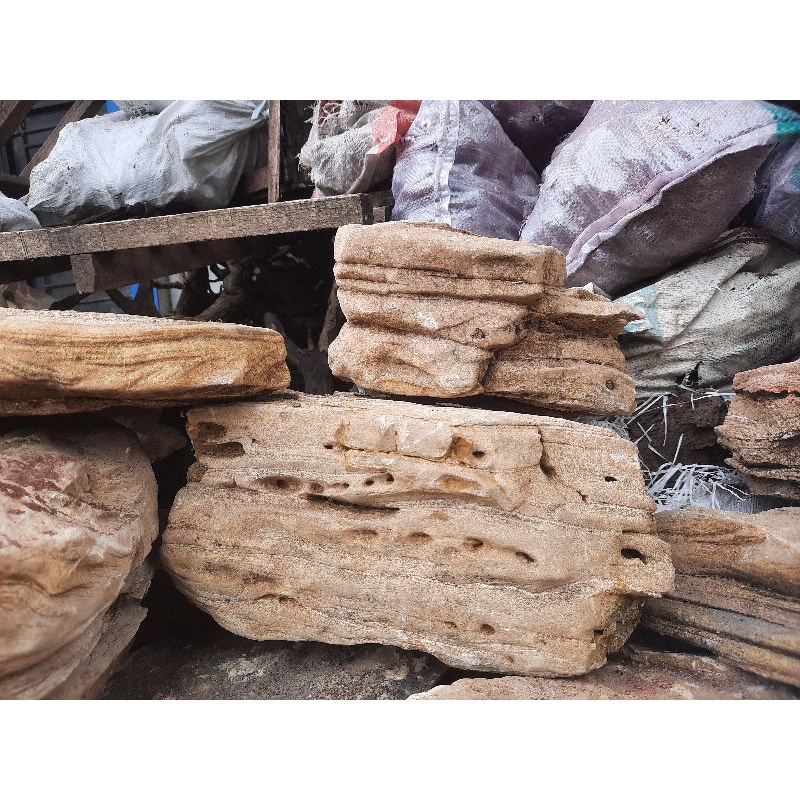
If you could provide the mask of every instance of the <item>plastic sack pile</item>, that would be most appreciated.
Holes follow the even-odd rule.
[[[182,210],[205,210],[224,206],[229,203],[243,173],[265,163],[266,153],[263,117],[252,118],[257,102],[223,100],[219,101],[177,101],[167,104],[158,114],[147,114],[148,110],[157,110],[165,101],[118,101],[135,113],[133,117],[122,111],[69,124],[62,131],[52,153],[32,170],[27,205],[44,226],[60,225],[100,219],[121,211],[140,210],[147,212],[175,205]]]

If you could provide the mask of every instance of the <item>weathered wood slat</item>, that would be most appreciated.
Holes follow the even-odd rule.
[[[327,197],[127,220],[6,233],[0,234],[0,263],[61,256],[233,239],[338,227],[352,223],[372,223],[374,199],[367,195],[342,195]]]
[[[267,193],[267,199],[269,203],[277,202],[280,198],[281,156],[281,100],[269,100],[268,138]]]
[[[24,178],[28,180],[33,169],[48,156],[55,146],[61,132],[66,125],[96,115],[106,101],[99,100],[79,100],[73,104],[58,124],[52,131],[46,140],[20,174]]]
[[[0,146],[4,145],[14,133],[16,129],[36,103],[36,100],[0,100]]]

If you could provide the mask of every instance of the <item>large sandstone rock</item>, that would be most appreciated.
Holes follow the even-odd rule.
[[[34,428],[20,428],[0,436],[0,673],[0,698],[80,697],[90,692],[131,640],[145,612],[139,604],[151,577],[145,558],[158,532],[155,480],[149,462],[132,433],[112,424],[77,418],[69,423],[62,420]]]
[[[338,644],[376,642],[429,652],[446,663],[469,669],[545,675],[574,675],[602,666],[607,652],[621,646],[637,622],[641,598],[669,590],[673,580],[667,545],[653,535],[653,503],[647,495],[633,445],[607,430],[555,418],[359,398],[346,395],[317,397],[288,394],[262,401],[191,410],[188,426],[198,460],[188,485],[177,495],[163,539],[162,560],[181,590],[231,632],[254,639],[315,640]]]
[[[569,679],[517,677],[462,679],[448,686],[439,686],[424,693],[411,696],[411,700],[663,700],[750,699],[797,699],[796,693],[789,688],[759,680],[747,673],[712,658],[684,653],[670,653],[626,647],[623,657],[587,675]]]
[[[406,699],[412,694],[430,689],[440,680],[447,668],[428,654],[377,645],[336,646],[311,642],[256,642],[224,633],[209,639],[191,642],[181,638],[154,641],[132,652],[109,680],[104,693],[104,699],[339,699]]]
[[[160,407],[193,403],[208,399],[246,397],[289,386],[285,346],[281,335],[272,330],[230,324],[173,320],[116,314],[0,309],[0,416],[67,413],[127,405]]]
[[[768,366],[737,374],[734,380],[735,395],[724,423],[716,429],[721,444],[733,453],[727,463],[744,474],[751,489],[756,494],[771,495],[800,500],[800,360],[792,363]]]
[[[783,508],[751,515],[705,509],[688,509],[657,514],[657,533],[671,545],[676,574],[675,589],[664,597],[646,602],[643,624],[655,631],[713,651],[737,666],[770,679],[800,686],[800,508]]]
[[[634,411],[634,383],[626,373],[625,360],[615,338],[629,321],[640,318],[638,312],[581,289],[564,290],[564,256],[554,248],[477,236],[439,224],[392,222],[368,226],[346,226],[338,230],[335,247],[335,270],[340,304],[348,320],[328,351],[332,372],[365,388],[398,395],[452,398],[483,394],[503,396],[552,409],[610,415]]]

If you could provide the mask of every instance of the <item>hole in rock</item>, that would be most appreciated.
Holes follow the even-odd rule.
[[[487,454],[483,451],[479,450],[474,450],[472,453],[473,457],[478,458],[478,459],[482,458]]]
[[[612,476],[605,476],[604,478],[605,482],[610,482],[608,483],[615,482],[618,480],[614,477]]]
[[[522,551],[516,551],[515,556],[521,561],[527,563],[535,563],[535,558]]]
[[[200,454],[216,457],[231,458],[242,456],[245,452],[244,447],[241,442],[234,441],[214,444],[205,442],[199,444],[198,450]]]
[[[374,484],[374,480],[372,479],[368,479],[364,481],[364,485],[366,486],[370,486]]]
[[[414,532],[405,537],[411,542],[417,544],[421,544],[426,542],[430,540],[431,536],[423,532]]]
[[[390,483],[394,482],[394,477],[391,473],[387,473],[385,477],[386,483]]]
[[[491,625],[483,623],[480,627],[481,632],[487,635],[492,635],[495,633],[495,629]]]
[[[334,447],[334,445],[330,443],[328,443],[324,445],[324,449],[329,450],[333,449]]]
[[[612,390],[615,388],[615,384],[613,380],[607,380],[605,383],[606,388],[610,390]]]
[[[645,556],[638,550],[634,548],[622,548],[620,552],[624,559],[639,559],[642,563],[646,563]]]
[[[475,538],[467,538],[464,542],[464,547],[472,551],[476,551],[480,549],[484,546],[484,542],[482,540]]]

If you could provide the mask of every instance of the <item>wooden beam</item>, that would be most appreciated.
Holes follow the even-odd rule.
[[[0,285],[21,280],[27,280],[46,275],[69,271],[71,267],[69,257],[55,257],[57,258],[36,259],[6,263],[0,263]]]
[[[85,118],[95,116],[105,102],[101,100],[81,100],[75,102],[70,108],[58,124],[52,131],[46,140],[20,174],[24,178],[28,179],[34,167],[47,157],[55,146],[61,131],[67,124],[81,120]]]
[[[4,146],[15,132],[18,126],[24,119],[35,104],[36,100],[0,100],[0,147]]]
[[[262,239],[246,239],[196,244],[183,244],[90,254],[71,255],[70,260],[78,292],[86,294],[108,289],[121,287],[187,271],[251,254]]]
[[[281,100],[269,100],[268,130],[267,203],[277,202],[280,198],[281,156]]]
[[[8,197],[19,198],[26,194],[29,189],[28,181],[18,176],[11,175],[6,173],[0,173],[0,191]]]
[[[219,241],[321,229],[334,229],[346,224],[370,224],[375,218],[375,207],[386,203],[387,193],[376,195],[344,195],[152,217],[108,222],[0,233],[0,263],[66,256],[178,244]]]

